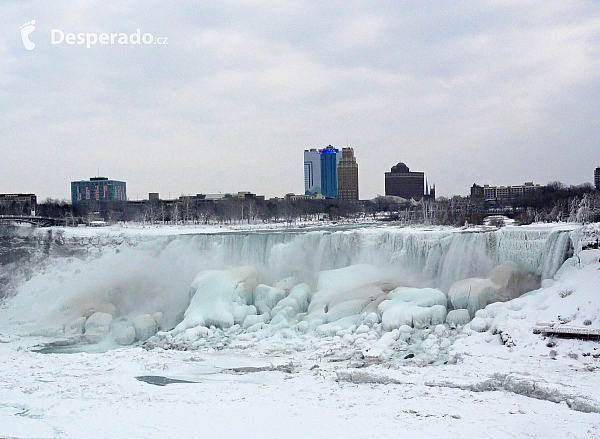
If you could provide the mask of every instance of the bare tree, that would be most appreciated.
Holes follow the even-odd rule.
[[[156,201],[155,200],[151,200],[146,204],[145,209],[146,213],[146,217],[151,224],[155,224],[158,214],[158,206]]]
[[[159,206],[159,214],[163,225],[164,224],[168,215],[168,209],[166,204],[167,203],[161,202]]]
[[[286,200],[279,203],[279,207],[282,214],[284,220],[290,225],[293,223],[295,223],[298,217],[298,211],[294,205],[290,200]]]
[[[170,211],[170,219],[172,224],[178,225],[179,223],[180,211],[180,207],[178,202],[174,202],[171,206]]]
[[[205,201],[196,206],[195,212],[197,220],[202,223],[207,224],[209,223],[211,218],[213,217],[215,213],[213,203]]]
[[[193,216],[193,209],[191,196],[182,195],[179,199],[181,214],[184,223],[187,223],[192,220]]]
[[[246,202],[246,209],[248,221],[249,224],[251,222],[254,223],[257,217],[258,213],[258,206],[256,200],[252,199],[247,199]]]

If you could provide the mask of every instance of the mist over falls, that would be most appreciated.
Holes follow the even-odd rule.
[[[13,296],[4,300],[5,311],[20,330],[48,334],[88,334],[90,341],[97,341],[110,332],[131,342],[145,340],[158,330],[178,328],[173,335],[200,326],[230,327],[236,325],[245,330],[262,328],[268,325],[305,331],[327,328],[357,327],[366,322],[388,332],[405,325],[417,327],[446,322],[446,314],[455,308],[469,310],[471,319],[477,310],[496,300],[506,301],[539,286],[541,280],[552,277],[578,244],[575,228],[528,227],[509,227],[494,231],[449,229],[435,230],[386,227],[340,231],[216,233],[158,236],[97,232],[89,236],[79,236],[69,231],[40,236],[30,241],[26,249],[27,256],[3,267],[3,277],[12,276]],[[474,302],[474,290],[482,292]]]

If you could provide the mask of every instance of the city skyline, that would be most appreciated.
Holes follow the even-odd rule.
[[[360,199],[370,199],[385,192],[383,173],[400,160],[426,173],[438,196],[467,195],[472,184],[513,185],[532,180],[542,185],[555,180],[571,185],[589,183],[600,160],[600,109],[597,104],[600,97],[600,9],[597,2],[532,2],[502,1],[491,4],[446,3],[439,5],[404,2],[368,4],[361,2],[318,4],[290,2],[179,2],[172,6],[159,1],[110,3],[53,1],[4,1],[0,6],[0,107],[1,193],[36,193],[41,198],[69,199],[69,181],[88,178],[98,172],[128,182],[128,196],[134,199],[152,192],[175,195],[249,190],[271,197],[303,192],[302,151],[327,145],[354,147],[360,162]],[[77,44],[77,34],[102,39],[102,35],[126,35],[131,44],[110,43]]]
[[[305,191],[296,193],[292,192],[278,193],[272,196],[268,196],[265,198],[280,198],[292,194],[297,195],[306,194],[310,195],[321,194],[321,189],[317,184],[310,186],[317,190],[311,192],[306,190],[309,175],[313,176],[313,172],[320,174],[321,170],[320,165],[320,150],[314,149],[304,150],[304,175]],[[168,193],[167,197],[162,196],[160,199],[169,200],[179,198],[183,196],[228,194],[253,193],[260,195],[259,192],[252,191],[245,188],[241,188],[228,191],[219,190],[215,191],[190,191],[179,194],[174,194]],[[74,185],[80,183],[88,185],[96,181],[105,180],[118,183],[126,183],[126,179],[114,179],[102,176],[99,173],[87,179],[72,180],[70,184],[69,197],[55,199],[72,202],[77,196]],[[489,187],[495,188],[499,187],[503,188],[520,187],[524,185],[518,184],[512,184],[504,182],[496,184],[483,183],[481,187],[477,181],[471,187],[467,188],[466,193],[454,194],[452,195],[469,196],[473,196],[473,187],[479,187],[482,189]],[[356,167],[356,176],[350,178],[356,180],[354,184],[358,185],[359,181],[356,160],[354,156],[354,149],[350,147],[344,147],[339,151],[330,144],[324,149],[333,149],[338,153],[337,168],[339,173],[339,163],[342,156],[342,152],[346,151]],[[127,195],[123,192],[121,199],[134,201],[147,199],[152,195],[156,196],[162,193],[151,190],[147,190],[141,194],[136,192],[135,197]],[[436,186],[435,183],[431,184],[425,179],[423,171],[415,173],[411,171],[410,174],[422,174],[420,180],[423,184],[423,194],[428,196],[431,189],[435,195]],[[600,186],[600,167],[596,167],[593,171],[592,180],[580,184],[588,184],[598,189]],[[316,168],[307,172],[307,154],[314,153],[318,159]],[[386,188],[382,194],[377,194],[377,196],[390,195],[403,196],[399,193],[390,194],[387,189],[389,172],[385,172],[383,176],[384,185]],[[402,161],[396,165],[392,166],[392,175],[396,168],[401,167],[407,168],[403,172],[409,172],[409,169]],[[4,191],[4,194],[23,194],[29,191]],[[41,201],[51,197],[45,197],[44,194],[37,194],[38,199]],[[366,200],[372,198],[363,198],[351,196],[351,198],[343,197],[343,199],[357,199]],[[524,186],[529,185],[533,186],[533,182],[525,182]],[[403,198],[411,198],[407,192]],[[84,197],[87,195],[80,193],[79,197]],[[534,187],[542,186],[537,182]],[[558,180],[552,180],[548,183],[556,182]],[[340,179],[336,179],[338,183]]]

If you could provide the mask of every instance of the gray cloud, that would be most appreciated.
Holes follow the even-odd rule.
[[[128,181],[129,197],[145,197],[150,190],[173,196],[185,193],[249,190],[271,196],[303,191],[302,150],[329,144],[354,146],[360,167],[361,197],[371,197],[383,192],[383,173],[398,161],[405,161],[413,170],[422,170],[442,195],[467,194],[471,183],[516,184],[531,179],[542,184],[555,179],[572,185],[590,181],[594,167],[599,165],[600,14],[597,2],[536,1],[446,2],[441,6],[436,2],[281,2],[250,1],[220,2],[118,2],[4,2],[0,7],[0,149],[3,153],[1,192],[32,191],[43,197],[68,198],[70,180],[87,178],[97,173]],[[145,32],[168,37],[168,46],[93,46],[50,45],[50,29],[68,32]],[[38,46],[28,53],[21,44],[18,26],[34,18],[37,26],[31,38]]]

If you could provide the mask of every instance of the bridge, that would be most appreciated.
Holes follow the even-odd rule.
[[[489,208],[479,214],[484,218],[491,216],[496,216],[500,215],[505,216],[509,218],[513,218],[513,219],[523,212],[526,212],[526,209],[522,208],[518,208],[514,209],[510,207],[505,208]]]
[[[59,219],[55,218],[34,216],[16,215],[0,215],[0,224],[8,224],[13,223],[30,224],[39,227],[63,226],[66,225],[66,221],[63,219]]]

